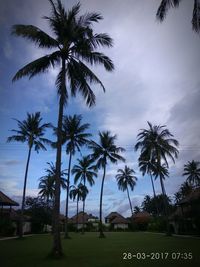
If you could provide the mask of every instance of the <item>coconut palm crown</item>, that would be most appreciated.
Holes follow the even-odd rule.
[[[142,129],[138,135],[137,134],[138,140],[138,141],[135,146],[135,148],[136,152],[139,148],[140,150],[140,155],[141,159],[143,159],[147,160],[151,163],[160,165],[160,164],[163,160],[167,167],[169,166],[168,163],[168,158],[170,158],[175,164],[175,158],[177,158],[179,153],[177,148],[179,144],[177,140],[171,137],[173,137],[173,136],[168,129],[164,126],[157,125],[153,125],[149,122],[147,122],[149,127],[149,129]]]
[[[200,184],[200,162],[192,160],[193,161],[188,161],[188,163],[184,165],[184,171],[183,175],[186,176],[187,176],[187,182],[192,185],[198,187]]]

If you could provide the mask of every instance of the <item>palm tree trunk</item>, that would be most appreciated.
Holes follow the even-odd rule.
[[[131,201],[129,193],[128,186],[127,187],[127,193],[129,201],[131,212],[133,217],[133,210]]]
[[[53,224],[53,246],[51,254],[56,258],[60,258],[63,254],[60,235],[60,180],[61,166],[62,146],[62,133],[63,117],[64,103],[65,83],[65,59],[62,59],[62,69],[63,75],[62,79],[63,79],[62,83],[60,99],[59,104],[59,112],[58,116],[57,133],[57,142],[56,161],[56,165],[55,186],[55,194]]]
[[[168,220],[169,213],[167,199],[166,191],[164,185],[163,180],[160,176],[160,181],[161,187],[163,198],[164,207],[164,211],[166,219],[166,225],[167,229],[166,233],[168,236],[171,235],[170,229],[169,218]]]
[[[26,166],[25,175],[24,182],[23,193],[22,202],[21,211],[19,223],[19,238],[22,238],[23,236],[23,219],[24,219],[23,217],[25,204],[26,188],[27,181],[28,171],[30,159],[32,146],[33,145],[29,146],[29,150],[28,155]]]
[[[155,202],[156,209],[157,215],[158,217],[159,214],[157,202],[155,190],[154,184],[151,172],[150,173],[150,177],[152,185],[153,191]]]
[[[106,171],[106,165],[105,163],[104,168],[102,182],[101,188],[100,199],[100,215],[99,230],[99,238],[104,238],[105,236],[103,232],[102,216],[102,206],[103,190],[104,183]]]
[[[79,202],[78,198],[79,198],[77,194],[77,210],[76,223],[76,232],[78,232],[78,200]]]
[[[82,234],[84,234],[84,225],[85,227],[84,219],[85,205],[85,196],[83,199],[83,209],[82,222]],[[85,180],[85,176],[84,178],[84,186],[85,188],[86,181]]]
[[[64,238],[67,239],[71,237],[69,237],[68,222],[68,214],[69,198],[69,194],[70,180],[71,164],[72,157],[72,153],[70,152],[69,158],[68,169],[67,187],[66,203],[65,221],[65,233]]]

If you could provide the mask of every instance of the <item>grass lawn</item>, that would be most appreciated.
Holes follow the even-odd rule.
[[[51,248],[52,242],[52,237],[49,235],[42,235],[27,237],[22,240],[12,240],[0,241],[0,266],[3,267],[73,267],[111,267],[132,266],[136,267],[151,266],[182,266],[193,267],[200,266],[200,239],[179,237],[166,237],[165,235],[159,234],[135,232],[129,233],[106,233],[106,239],[99,239],[97,233],[87,233],[84,235],[77,233],[71,233],[72,239],[70,240],[63,240],[63,248],[65,255],[61,260],[52,260],[46,257]],[[143,252],[148,254],[156,252],[161,254],[152,254],[146,259],[137,259],[133,255],[131,259],[123,259],[123,253],[129,253],[136,254],[140,257]],[[193,259],[170,259],[172,256],[177,257],[179,256],[178,252],[183,253],[192,253]],[[159,257],[169,257],[166,259],[150,259],[155,256]],[[189,256],[181,254],[180,257]],[[169,253],[169,255],[160,253]]]

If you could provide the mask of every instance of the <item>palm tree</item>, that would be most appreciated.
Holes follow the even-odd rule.
[[[168,172],[167,168],[169,167],[168,158],[170,158],[175,164],[175,160],[178,156],[178,150],[177,148],[179,144],[177,140],[175,140],[169,130],[165,126],[155,125],[154,126],[148,121],[149,129],[142,129],[138,135],[138,141],[135,146],[135,150],[138,150],[140,147],[140,157],[145,159],[152,163],[151,168],[155,177],[160,177],[160,182],[163,196],[164,198],[166,194],[165,189],[163,181],[164,177],[167,176]],[[165,207],[167,213],[167,204]],[[161,164],[163,160],[164,164]]]
[[[139,156],[138,162],[139,160],[139,164],[140,172],[141,170],[143,177],[146,173],[149,174],[151,181],[154,197],[156,197],[155,188],[152,176],[152,172],[154,163],[152,162],[147,158],[147,159],[140,157]]]
[[[72,157],[75,153],[76,151],[80,151],[80,149],[83,145],[87,145],[89,142],[88,138],[92,135],[88,133],[87,134],[86,129],[87,131],[90,125],[88,123],[82,124],[82,116],[80,115],[75,115],[73,116],[64,116],[63,123],[63,143],[66,143],[66,153],[69,154],[68,170],[68,174],[67,181],[69,185],[70,183],[71,165]],[[69,191],[69,186],[67,190],[66,203],[66,212],[65,217],[66,215],[65,228],[65,238],[69,238],[68,229],[68,211]]]
[[[40,189],[39,193],[37,194],[41,195],[41,197],[46,199],[47,201],[47,206],[49,202],[49,200],[53,200],[54,202],[55,194],[55,182],[56,170],[55,165],[51,162],[52,163],[47,162],[47,163],[49,167],[45,169],[45,170],[47,174],[39,179],[40,180],[38,188]],[[66,170],[62,170],[61,172],[60,183],[61,188],[66,190],[67,188],[67,180],[63,177],[67,175]]]
[[[40,149],[45,150],[46,150],[44,143],[48,144],[50,140],[48,140],[43,137],[46,130],[48,128],[52,125],[48,123],[42,124],[41,125],[42,119],[40,115],[40,111],[32,114],[28,113],[27,112],[27,116],[26,120],[20,121],[16,119],[19,130],[13,130],[11,131],[16,133],[16,134],[12,136],[8,137],[7,142],[15,141],[18,142],[27,143],[28,145],[28,155],[25,172],[23,191],[22,203],[21,208],[21,212],[19,230],[19,237],[22,238],[23,234],[23,215],[25,206],[26,188],[28,172],[29,165],[32,149],[33,147],[37,153],[38,153]]]
[[[167,196],[166,191],[164,185],[164,181],[166,177],[169,177],[169,173],[167,164],[163,163],[165,164],[156,164],[154,167],[153,174],[155,177],[155,179],[159,177],[161,186],[163,200],[164,206],[164,213],[166,217],[167,229],[167,235],[171,235],[170,231],[170,227],[169,222],[167,217],[169,216],[169,210],[167,200]]]
[[[137,178],[138,177],[134,176],[135,172],[134,170],[130,168],[129,168],[126,164],[124,169],[118,169],[118,174],[116,176],[117,181],[119,190],[126,191],[127,191],[128,198],[132,215],[133,215],[133,210],[130,198],[129,189],[130,187],[131,191],[133,191],[136,184]]]
[[[162,22],[165,18],[167,13],[170,8],[174,8],[178,7],[181,1],[182,0],[162,0],[158,9],[157,12],[156,16],[158,20]],[[192,24],[193,30],[198,33],[200,32],[200,4],[199,0],[194,0],[193,14],[192,21],[191,20]]]
[[[175,202],[177,203],[179,202],[192,192],[193,188],[191,184],[186,181],[181,185],[181,186],[179,190],[174,194],[175,198]]]
[[[148,123],[149,129],[142,129],[138,135],[137,134],[138,141],[135,146],[135,148],[136,152],[139,148],[140,150],[140,155],[141,159],[145,159],[144,158],[154,165],[159,164],[157,165],[161,165],[161,160],[162,162],[163,160],[167,167],[168,167],[168,158],[170,158],[175,164],[175,158],[179,157],[178,156],[178,150],[177,148],[179,144],[178,141],[171,137],[173,137],[173,136],[170,132],[166,127],[166,126],[155,125],[153,126],[149,121]]]
[[[99,132],[99,144],[93,141],[91,141],[91,145],[90,143],[89,148],[93,150],[93,153],[91,154],[91,158],[93,161],[97,161],[96,166],[97,169],[103,169],[103,174],[101,187],[100,200],[100,217],[99,230],[100,234],[99,237],[101,238],[105,237],[102,226],[102,208],[103,190],[105,177],[106,173],[106,168],[109,160],[112,164],[113,163],[117,164],[118,161],[122,161],[125,162],[125,159],[118,153],[126,151],[121,147],[117,147],[115,143],[117,136],[115,135],[110,135],[112,134],[108,131],[102,131],[104,132]]]
[[[188,183],[194,186],[198,187],[200,184],[200,162],[192,160],[193,161],[188,161],[188,163],[184,165],[184,171],[183,175],[188,177],[187,178]]]
[[[73,169],[72,170],[72,174],[75,175],[74,179],[74,183],[77,184],[77,182],[83,182],[83,185],[86,186],[86,182],[88,182],[90,186],[93,186],[95,182],[94,181],[93,177],[97,177],[97,173],[93,170],[95,170],[95,165],[93,165],[93,161],[91,160],[89,156],[85,156],[81,159],[78,159],[78,165],[74,165]],[[83,224],[82,233],[84,233],[84,221],[85,203],[85,198],[83,201]]]
[[[71,10],[66,11],[60,0],[49,0],[52,10],[51,15],[44,17],[48,22],[54,36],[51,36],[35,26],[31,25],[14,25],[12,29],[13,34],[27,39],[35,43],[40,48],[44,48],[46,54],[46,49],[50,49],[50,54],[43,56],[28,64],[19,70],[14,77],[13,82],[25,76],[32,78],[38,74],[46,72],[51,67],[59,67],[60,70],[57,76],[56,82],[59,98],[59,107],[57,129],[56,175],[55,194],[54,217],[55,226],[52,255],[59,258],[63,253],[60,236],[59,223],[60,197],[60,177],[61,161],[62,139],[62,127],[64,106],[68,103],[70,90],[72,96],[75,97],[78,91],[82,94],[87,106],[92,107],[95,103],[95,96],[90,86],[93,83],[97,83],[105,90],[103,84],[93,72],[89,69],[85,63],[92,65],[102,65],[108,71],[112,71],[114,68],[112,61],[102,53],[95,51],[100,47],[111,47],[113,42],[111,38],[105,33],[99,34],[95,34],[92,29],[93,23],[98,22],[103,19],[101,15],[97,13],[87,13],[78,17],[80,10],[80,3],[73,6]],[[69,85],[68,89],[65,84]]]
[[[69,193],[69,197],[74,200],[76,199],[77,201],[77,213],[76,218],[77,232],[78,230],[78,212],[79,210],[78,205],[80,200],[84,200],[86,197],[88,193],[88,191],[87,187],[80,183],[77,187],[73,186],[70,187],[72,188]]]

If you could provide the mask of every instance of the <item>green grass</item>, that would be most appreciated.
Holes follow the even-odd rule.
[[[193,267],[200,266],[200,239],[179,237],[170,237],[160,234],[134,232],[130,233],[107,233],[105,239],[99,239],[97,233],[87,233],[84,235],[73,233],[71,234],[72,239],[63,240],[63,248],[65,255],[61,260],[53,260],[46,257],[50,251],[52,244],[52,236],[48,235],[42,235],[27,237],[22,240],[12,240],[0,241],[0,266],[5,267],[79,267],[111,267],[132,266],[136,267],[151,266],[182,266]],[[192,252],[193,256],[193,260],[170,260],[169,258],[164,260],[154,260],[149,258],[145,260],[133,258],[129,260],[123,260],[123,252],[130,252],[134,254],[142,252],[150,253],[153,252],[169,252],[169,256],[173,252]]]

